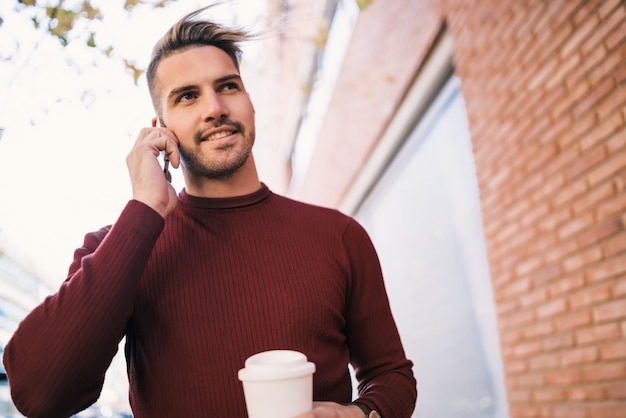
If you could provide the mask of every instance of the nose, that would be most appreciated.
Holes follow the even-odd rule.
[[[212,121],[217,121],[223,119],[227,117],[229,113],[228,108],[223,98],[218,92],[212,91],[207,93],[204,97],[205,99],[203,105],[204,112],[203,117],[204,122]]]

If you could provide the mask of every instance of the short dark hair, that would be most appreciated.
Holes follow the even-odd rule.
[[[213,5],[196,10],[186,15],[173,25],[155,45],[153,49],[150,62],[146,72],[148,86],[154,107],[158,110],[158,99],[156,95],[157,88],[155,78],[156,70],[161,60],[176,52],[180,52],[194,47],[205,46],[214,46],[224,51],[232,60],[238,71],[242,53],[239,44],[252,38],[247,31],[239,28],[230,28],[208,20],[194,19],[201,13]]]

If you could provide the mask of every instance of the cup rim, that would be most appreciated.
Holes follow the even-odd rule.
[[[281,380],[294,378],[313,374],[315,371],[315,364],[307,361],[307,357],[301,352],[290,350],[268,350],[251,356],[246,360],[244,369],[239,370],[238,376],[240,381],[260,381]]]

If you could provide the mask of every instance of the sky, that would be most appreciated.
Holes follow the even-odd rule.
[[[136,84],[122,64],[122,57],[134,61],[137,67],[146,68],[153,45],[169,26],[185,14],[207,3],[195,0],[177,0],[165,9],[137,6],[129,13],[123,9],[124,0],[92,0],[102,11],[102,21],[92,23],[91,27],[79,26],[75,33],[76,41],[63,48],[55,38],[34,29],[27,12],[14,12],[15,0],[0,3],[4,23],[0,29],[0,128],[4,130],[0,142],[0,249],[18,260],[29,270],[46,281],[54,288],[64,280],[75,249],[81,245],[85,234],[113,223],[131,196],[131,187],[125,160],[140,129],[149,125],[154,114],[143,75]],[[259,0],[243,1],[226,6],[225,16],[237,9],[240,22],[252,22],[261,12]],[[96,44],[113,46],[113,58],[106,57],[100,50],[87,47],[82,39],[89,29],[96,29]],[[182,189],[182,176],[175,170],[173,183],[177,190]]]

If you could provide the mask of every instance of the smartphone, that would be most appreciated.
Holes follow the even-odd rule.
[[[166,151],[162,151],[161,153],[163,157],[163,170],[166,180],[170,183],[172,182],[172,178],[171,174],[169,170],[169,156]],[[163,127],[160,116],[157,116],[157,127]]]

